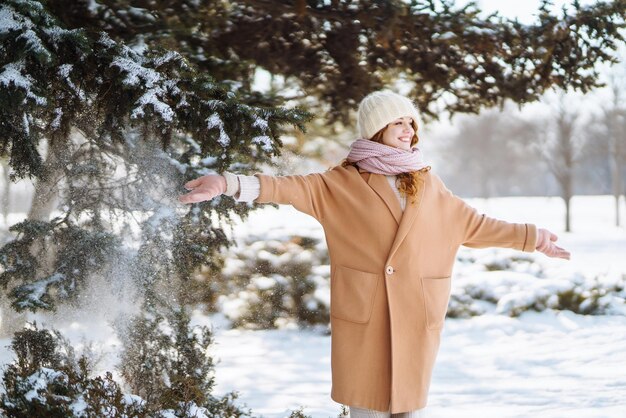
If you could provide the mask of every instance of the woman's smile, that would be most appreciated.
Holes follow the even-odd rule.
[[[401,117],[388,124],[383,134],[382,140],[383,144],[406,150],[410,150],[411,146],[411,141],[415,134],[414,123],[413,119],[410,117]]]

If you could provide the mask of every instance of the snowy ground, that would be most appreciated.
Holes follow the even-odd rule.
[[[527,313],[516,319],[503,316],[487,315],[467,320],[448,320],[431,387],[429,405],[429,418],[486,417],[623,417],[626,405],[626,322],[624,317],[588,317],[566,313]],[[282,331],[230,331],[219,332],[214,354],[222,360],[217,369],[218,391],[225,391],[237,388],[245,402],[256,412],[268,417],[285,417],[289,410],[304,405],[304,412],[314,417],[337,417],[341,406],[330,399],[330,339],[310,332]]]
[[[429,418],[466,417],[624,417],[626,403],[626,316],[585,316],[547,311],[542,313],[525,313],[519,318],[490,314],[468,319],[447,319],[430,393]],[[330,399],[330,338],[320,333],[291,330],[267,331],[228,330],[221,316],[208,317],[196,312],[193,322],[213,325],[217,334],[213,353],[219,362],[216,368],[217,393],[238,390],[240,398],[257,415],[273,418],[288,416],[290,410],[303,406],[304,412],[316,418],[338,416],[341,406]],[[487,201],[470,200],[471,204],[492,216],[515,222],[531,222],[559,234],[559,244],[572,252],[572,261],[552,260],[536,254],[537,262],[549,269],[550,274],[566,276],[572,272],[606,275],[626,274],[626,229],[613,227],[611,197],[574,197],[572,216],[573,233],[562,233],[562,203],[556,198],[504,198]],[[321,229],[312,218],[284,207],[279,210],[269,208],[252,215],[246,223],[235,227],[235,235],[254,234],[267,237],[296,233],[322,237]],[[110,370],[116,363],[115,353],[119,344],[106,323],[104,310],[86,320],[84,315],[56,319],[53,324],[73,341],[91,340],[103,354],[99,370]],[[5,348],[9,340],[0,340],[0,365],[10,361],[10,354]],[[475,254],[489,254],[489,250],[470,250]],[[454,274],[461,275],[463,266],[457,265]]]

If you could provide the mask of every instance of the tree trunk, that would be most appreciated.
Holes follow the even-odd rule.
[[[48,148],[46,160],[44,167],[44,174],[37,179],[30,209],[27,218],[31,220],[48,221],[53,210],[54,210],[58,193],[58,189],[57,184],[62,176],[63,152],[63,146],[62,141],[52,141],[48,143]]]
[[[0,297],[0,338],[11,338],[15,332],[22,329],[28,320],[27,313],[24,312],[20,313],[17,312],[11,307],[10,302],[5,296]]]
[[[619,193],[615,195],[614,194],[615,200],[615,224],[618,228],[620,225],[620,199],[621,195]]]
[[[622,156],[620,130],[618,124],[619,116],[619,91],[614,85],[613,94],[613,101],[611,109],[605,111],[609,145],[609,165],[611,173],[612,187],[612,191],[615,201],[615,225],[619,227],[620,225],[619,200],[622,189],[621,180],[621,162]]]
[[[571,196],[567,197],[564,197],[565,205],[565,232],[571,232],[571,224],[570,226],[571,214],[570,212],[571,208]]]
[[[614,137],[610,139],[611,143],[611,149],[610,164],[612,183],[612,190],[615,202],[615,224],[618,228],[620,225],[620,219],[619,204],[620,196],[622,191],[621,176],[621,170],[620,157],[617,146],[616,142],[617,138]]]
[[[0,295],[0,338],[12,337],[14,332],[22,328],[26,320],[25,315],[15,312],[5,294],[7,292],[3,292]],[[10,169],[8,161],[4,160],[2,164],[4,184],[1,201],[2,211],[4,222],[8,230],[9,225],[10,227],[8,218],[9,214],[10,196],[10,186],[11,182],[10,177]]]
[[[55,208],[55,204],[58,193],[58,183],[63,175],[64,151],[67,152],[63,145],[63,141],[52,141],[48,143],[48,147],[44,169],[44,174],[36,180],[35,188],[31,205],[27,217],[28,220],[48,221],[52,212]],[[0,301],[0,337],[10,337],[15,332],[23,328],[28,318],[27,312],[18,313],[10,306],[10,302],[6,297],[2,297]],[[30,250],[36,253],[38,249],[36,245]],[[44,263],[51,261],[49,260],[40,260]],[[51,260],[52,259],[52,255],[48,254]]]
[[[4,222],[7,227],[9,226],[9,222],[8,218],[10,209],[10,187],[11,183],[10,176],[10,168],[7,160],[2,162],[4,185],[1,201],[2,211]]]
[[[621,166],[621,158],[617,135],[617,132],[612,132],[613,139],[611,138],[612,145],[611,168],[611,175],[613,180],[612,185],[613,193],[615,200],[615,224],[618,228],[620,225],[620,219],[619,204],[620,196],[622,191],[621,176],[622,167]]]
[[[562,197],[564,201],[565,205],[565,232],[571,232],[571,200],[573,196],[573,164],[571,164],[569,168],[563,172],[561,177],[562,181],[561,188],[562,186]]]

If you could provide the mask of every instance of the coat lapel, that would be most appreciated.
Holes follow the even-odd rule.
[[[388,181],[384,175],[369,174],[368,184],[381,198],[387,206],[397,223],[400,224],[403,213],[399,202]]]
[[[419,208],[423,199],[424,191],[425,187],[424,186],[425,181],[424,177],[424,173],[420,173],[418,180],[418,188],[414,203],[410,202],[414,199],[410,197],[407,198],[407,204],[403,214],[393,243],[388,258],[392,258],[395,253],[406,236],[416,218],[419,211]],[[397,203],[397,198],[393,196],[396,201]]]

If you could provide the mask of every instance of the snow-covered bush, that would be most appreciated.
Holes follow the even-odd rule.
[[[250,416],[249,412],[235,405],[236,393],[230,393],[220,399],[212,394],[214,385],[213,360],[207,353],[213,341],[211,331],[206,327],[190,327],[190,317],[183,308],[170,308],[165,316],[152,306],[145,304],[143,311],[122,327],[123,348],[120,357],[119,371],[132,392],[145,400],[147,410],[153,414],[166,409],[171,416],[180,417],[235,417]]]
[[[125,394],[110,372],[92,378],[93,356],[89,351],[77,356],[69,343],[58,332],[34,327],[17,332],[11,344],[16,360],[4,369],[2,393],[0,397],[0,415],[20,418],[45,417],[145,417],[168,418],[174,417],[195,418],[241,417],[250,416],[250,412],[234,404],[237,394],[230,393],[223,397],[216,397],[211,394],[214,385],[212,359],[205,354],[212,341],[208,328],[195,329],[189,328],[189,319],[183,311],[174,310],[168,318],[156,314],[150,318],[144,317],[136,318],[128,327],[128,336],[132,341],[126,340],[120,370],[133,394]]]
[[[90,377],[92,362],[90,354],[83,354],[77,357],[70,345],[58,332],[40,329],[35,326],[16,333],[11,345],[16,358],[14,362],[5,367],[2,383],[4,392],[0,397],[0,413],[4,413],[11,417],[23,418],[40,417],[64,417],[127,416],[146,416],[145,403],[137,397],[123,395],[119,386],[112,378],[111,372],[102,377]]]
[[[626,315],[626,275],[598,275],[589,277],[579,273],[572,273],[565,275],[556,275],[546,270],[529,255],[522,255],[509,251],[495,249],[478,257],[460,251],[458,259],[458,270],[455,274],[447,317],[468,317],[490,312],[512,316],[518,316],[527,310],[542,311],[547,309],[566,310],[581,314],[596,315]]]
[[[251,237],[227,254],[221,278],[223,290],[217,301],[217,309],[221,310],[232,322],[234,327],[256,328],[267,329],[321,324],[326,325],[329,320],[329,302],[330,298],[329,281],[330,269],[327,251],[323,242],[314,238],[298,236],[290,236],[282,239],[264,240]]]

